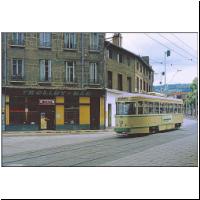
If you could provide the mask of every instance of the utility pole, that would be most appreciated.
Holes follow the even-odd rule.
[[[164,88],[166,88],[164,90],[166,95],[167,91],[167,87],[166,82],[166,57],[170,56],[170,50],[166,50],[168,51],[164,52],[164,59],[165,73],[164,71],[165,78],[164,82],[165,86]]]

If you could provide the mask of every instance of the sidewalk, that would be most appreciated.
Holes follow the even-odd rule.
[[[188,119],[198,120],[198,116],[187,115],[183,116]]]
[[[7,136],[5,137],[14,136],[47,136],[60,135],[77,134],[93,134],[100,133],[111,132],[115,131],[111,128],[106,128],[108,129],[94,130],[50,130],[34,131],[2,131],[2,136]]]

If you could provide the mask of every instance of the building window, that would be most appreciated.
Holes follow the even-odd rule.
[[[143,82],[143,89],[145,92],[146,88],[146,84],[144,80]]]
[[[79,97],[77,96],[75,97],[71,96],[67,96],[65,99],[64,112],[65,118],[64,116],[65,124],[74,125],[79,124]]]
[[[142,79],[140,79],[140,90],[141,92],[143,88],[142,87]]]
[[[15,32],[13,33],[12,34],[12,45],[24,45],[24,33]]]
[[[130,57],[127,57],[127,63],[129,67],[130,65]]]
[[[139,63],[137,61],[137,71],[139,71]]]
[[[49,48],[51,47],[51,33],[40,33],[40,47]]]
[[[74,82],[75,78],[75,74],[74,76],[75,70],[74,71],[75,66],[75,62],[73,61],[67,61],[66,64],[66,82]]]
[[[110,49],[108,49],[108,58],[112,59],[113,57],[113,51]]]
[[[146,83],[146,88],[147,92],[149,92],[148,83]]]
[[[140,71],[142,74],[142,65],[140,63]]]
[[[97,83],[97,63],[90,63],[90,78],[89,82],[92,83]]]
[[[75,49],[77,48],[77,34],[75,33],[64,33],[64,48]]]
[[[139,90],[139,78],[137,76],[137,84],[136,82],[137,89],[137,93]]]
[[[12,70],[12,79],[15,80],[22,80],[24,76],[24,64],[23,59],[13,59],[12,62],[12,67],[13,65]]]
[[[118,63],[123,63],[123,58],[122,54],[117,54],[117,59]]]
[[[108,71],[108,88],[112,89],[112,72],[110,71]]]
[[[40,81],[51,81],[51,60],[40,60]]]
[[[128,92],[132,93],[130,92],[132,92],[131,81],[131,77],[127,77],[127,78]]]
[[[99,50],[99,34],[97,33],[90,33],[90,49],[93,50]]]
[[[118,90],[122,90],[121,91],[123,90],[122,81],[122,74],[118,74]]]

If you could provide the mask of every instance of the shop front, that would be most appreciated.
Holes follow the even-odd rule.
[[[105,91],[102,89],[69,90],[47,89],[35,89],[3,88],[3,92],[5,95],[5,127],[6,131],[50,130],[61,130],[96,129],[101,129],[105,128],[104,117],[105,109]]]

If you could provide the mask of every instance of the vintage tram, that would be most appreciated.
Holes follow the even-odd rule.
[[[143,134],[154,133],[167,130],[179,128],[183,122],[183,100],[170,97],[165,97],[164,95],[157,93],[150,93],[144,94],[136,93],[131,96],[123,97],[118,97],[116,101],[116,126],[114,130],[119,135],[139,134]]]

